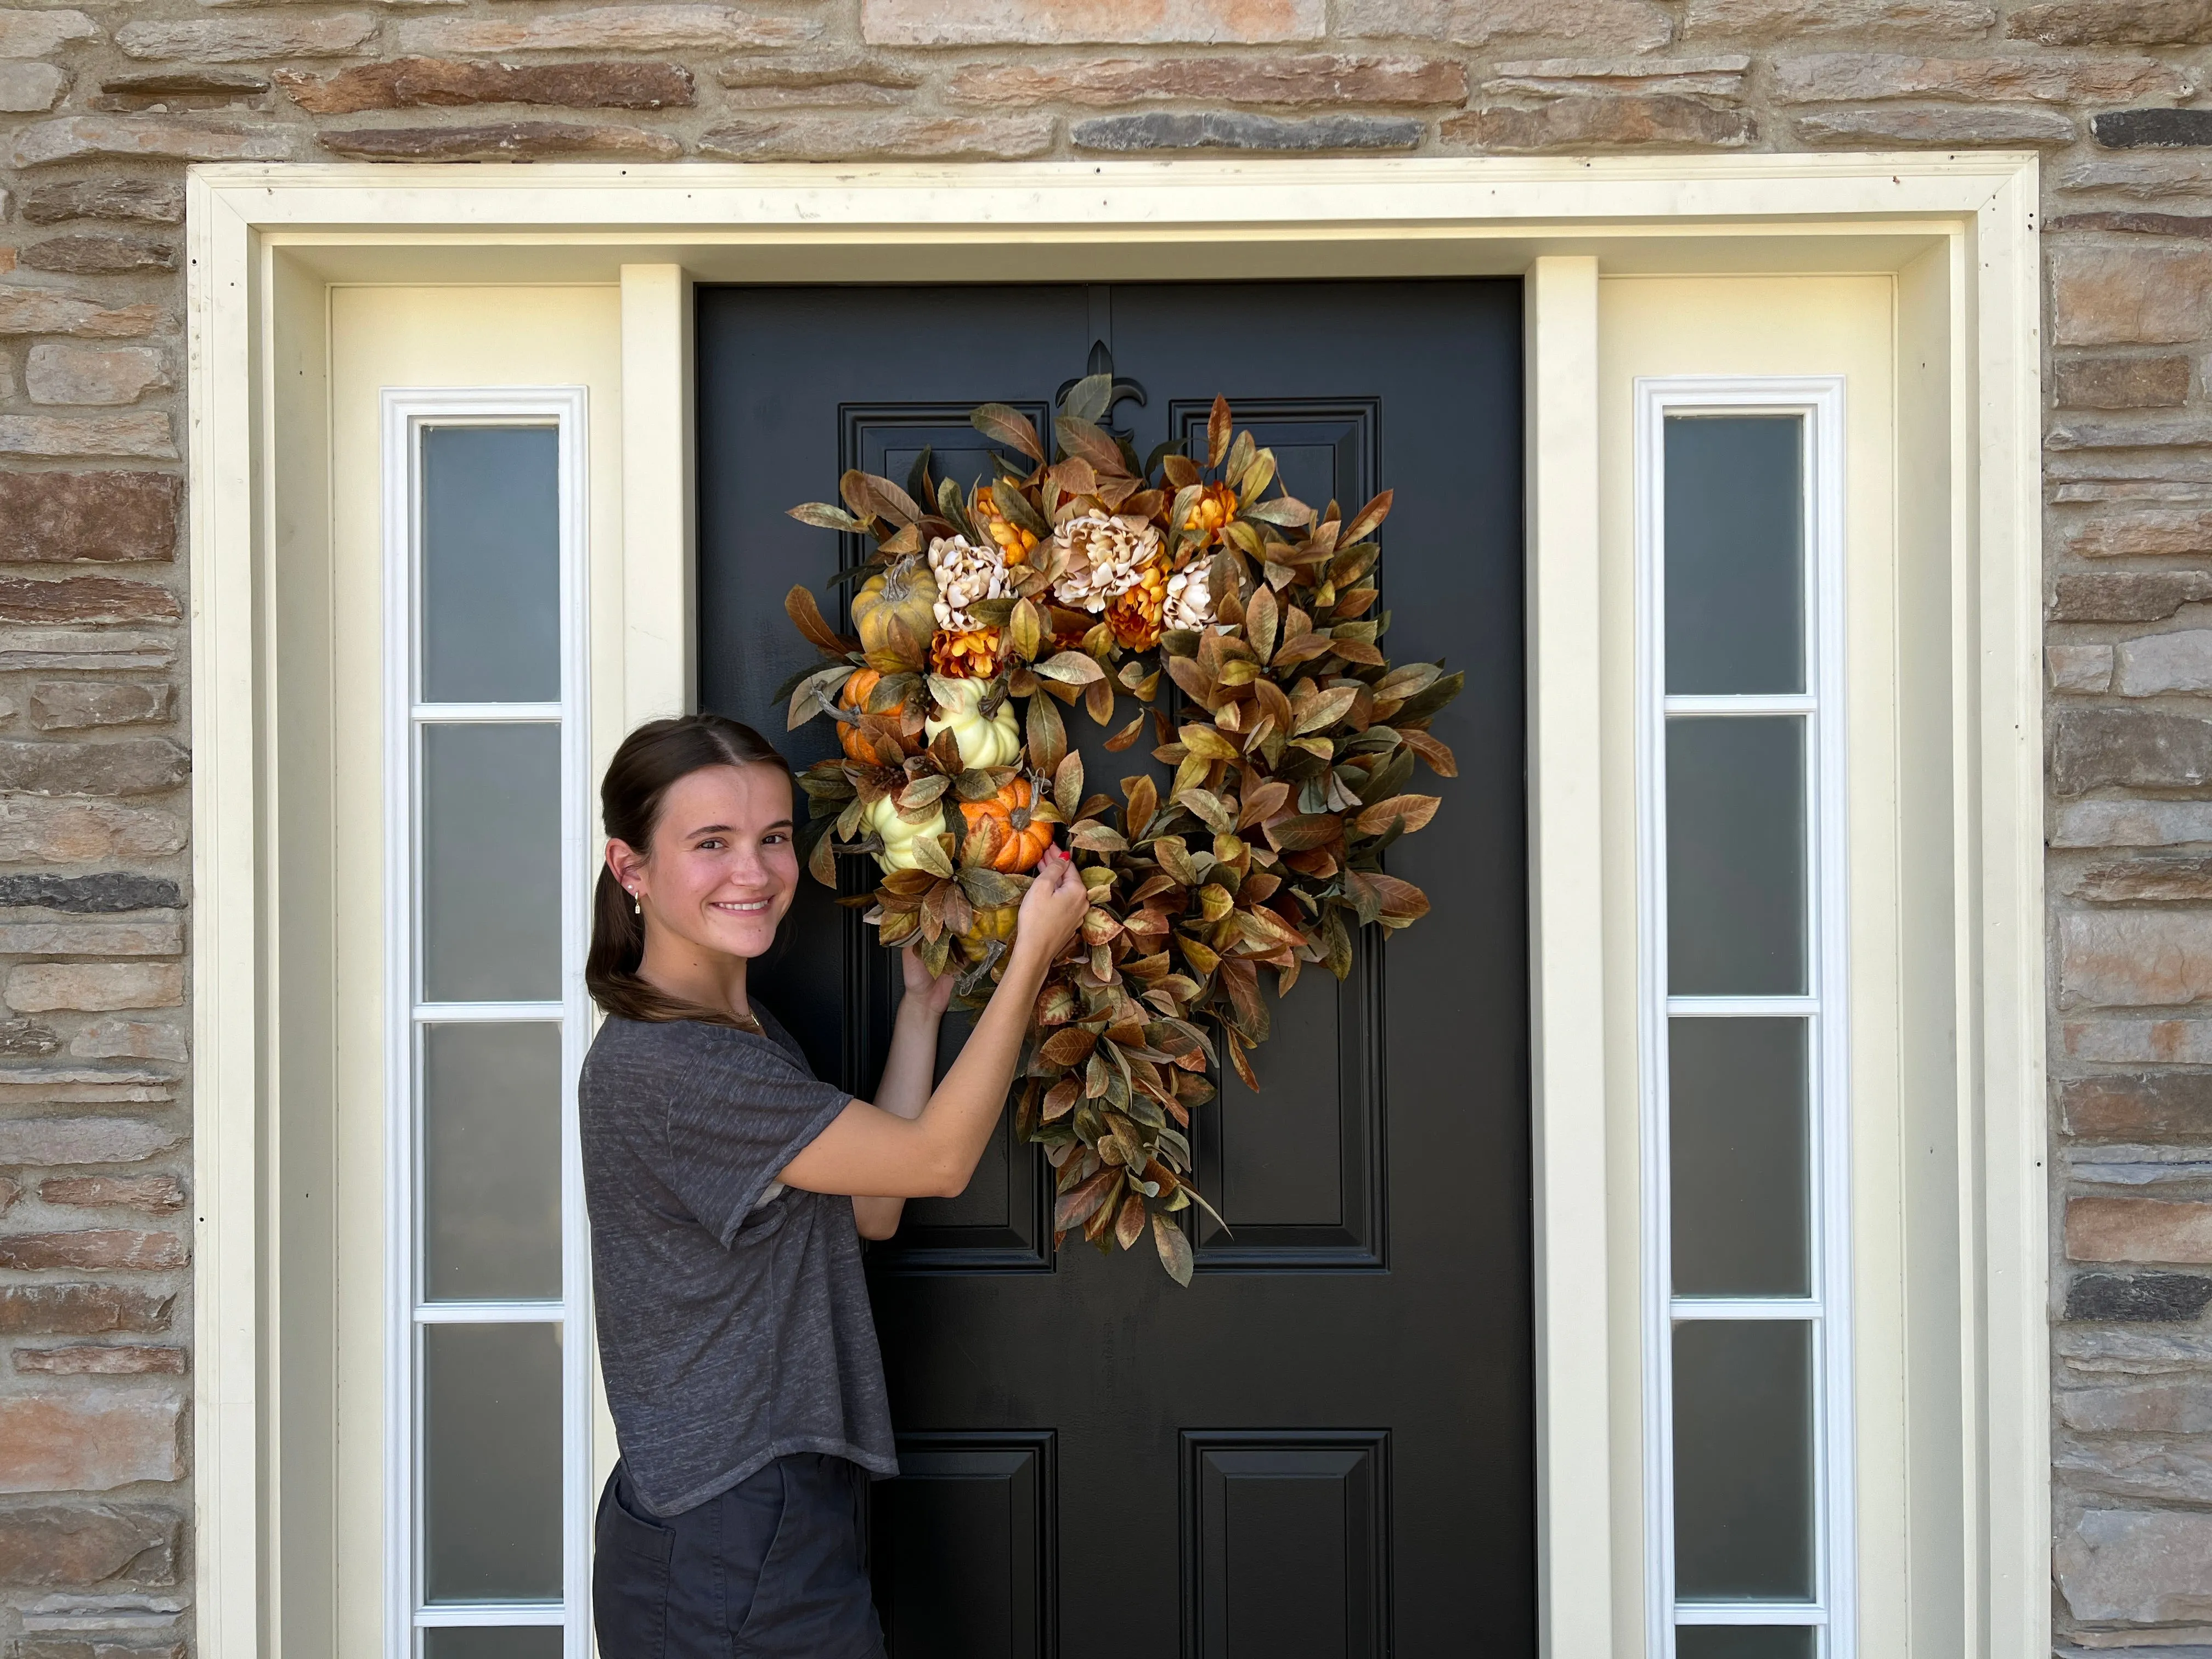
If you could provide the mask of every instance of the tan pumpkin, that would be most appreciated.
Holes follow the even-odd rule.
[[[917,556],[902,559],[884,572],[869,579],[853,599],[851,613],[864,648],[871,658],[919,668],[935,630],[934,608],[938,596],[938,587],[925,560]],[[899,641],[894,622],[903,623],[907,641]]]

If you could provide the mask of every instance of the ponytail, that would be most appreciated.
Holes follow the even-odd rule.
[[[790,775],[788,762],[753,729],[719,714],[698,714],[645,723],[626,737],[610,763],[600,787],[604,833],[642,852],[648,847],[669,788],[684,777],[708,767],[766,764]],[[732,1014],[674,998],[640,977],[645,926],[633,898],[603,861],[594,890],[592,933],[585,969],[586,987],[595,1002],[610,1016],[649,1022],[698,1021],[746,1029]]]

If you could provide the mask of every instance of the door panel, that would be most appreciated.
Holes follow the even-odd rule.
[[[895,1655],[998,1652],[1000,1607],[1018,1633],[1044,1620],[1063,1655],[1422,1655],[1467,1651],[1474,1607],[1484,1653],[1533,1652],[1533,1473],[1522,755],[1519,287],[1510,282],[701,291],[699,318],[702,702],[780,733],[769,691],[811,656],[781,614],[784,587],[827,580],[839,557],[831,538],[782,516],[793,500],[832,496],[839,469],[858,464],[901,480],[923,443],[963,483],[984,465],[963,413],[987,398],[1041,413],[1100,341],[1140,391],[1112,412],[1141,456],[1170,433],[1200,447],[1212,395],[1224,393],[1300,498],[1354,510],[1380,487],[1398,489],[1380,578],[1394,660],[1444,658],[1468,685],[1434,728],[1460,760],[1437,826],[1390,849],[1389,867],[1428,890],[1436,913],[1390,942],[1364,937],[1346,984],[1312,969],[1274,1010],[1274,1037],[1255,1054],[1260,1094],[1236,1084],[1197,1115],[1200,1176],[1229,1224],[1197,1227],[1197,1279],[1181,1291],[1148,1258],[1049,1252],[1048,1170],[1005,1128],[962,1198],[911,1206],[900,1238],[870,1255],[875,1301],[907,1474],[878,1492],[878,1576]],[[816,889],[795,905],[788,945],[760,974],[764,993],[824,1070],[863,1093],[876,1082],[898,985],[889,956]],[[1070,726],[1100,787],[1157,765],[1140,749],[1113,756],[1079,713]],[[796,764],[827,754],[831,734],[817,724],[785,740]]]

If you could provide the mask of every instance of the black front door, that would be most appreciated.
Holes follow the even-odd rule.
[[[1534,1653],[1534,1445],[1524,851],[1520,287],[1510,282],[702,289],[698,311],[701,702],[775,736],[802,767],[830,750],[821,723],[785,738],[773,690],[813,654],[786,622],[780,598],[862,554],[783,515],[855,465],[902,480],[921,447],[963,483],[988,469],[968,410],[997,399],[1044,418],[1061,383],[1085,372],[1095,342],[1138,389],[1111,413],[1143,456],[1164,437],[1203,437],[1216,392],[1277,456],[1290,493],[1353,511],[1381,487],[1397,492],[1379,571],[1393,660],[1445,659],[1468,682],[1435,728],[1459,758],[1437,824],[1390,849],[1390,868],[1427,890],[1433,914],[1388,943],[1364,939],[1348,981],[1308,971],[1255,1055],[1261,1093],[1228,1079],[1194,1129],[1202,1186],[1230,1225],[1198,1227],[1194,1283],[1177,1289],[1146,1248],[1104,1260],[1079,1242],[1052,1254],[1048,1170],[1006,1128],[963,1198],[910,1205],[900,1238],[871,1255],[872,1279],[904,1473],[874,1493],[875,1573],[894,1659],[1369,1659]],[[760,989],[828,1075],[863,1094],[875,1083],[897,988],[888,955],[811,882]],[[1069,711],[1096,787],[1152,764],[1140,749],[1108,755],[1085,718]]]

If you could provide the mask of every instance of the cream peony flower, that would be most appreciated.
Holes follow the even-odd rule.
[[[933,612],[939,629],[964,633],[981,626],[967,608],[981,600],[1010,596],[1004,553],[995,544],[981,548],[961,536],[933,538],[927,556],[939,590]]]
[[[1214,606],[1210,590],[1210,573],[1207,561],[1196,559],[1169,577],[1162,619],[1163,629],[1198,631],[1213,622]]]
[[[1109,601],[1128,590],[1139,579],[1139,569],[1162,549],[1161,534],[1148,520],[1091,512],[1073,517],[1055,531],[1054,540],[1066,556],[1066,563],[1052,592],[1061,603],[1096,614],[1102,612]]]

